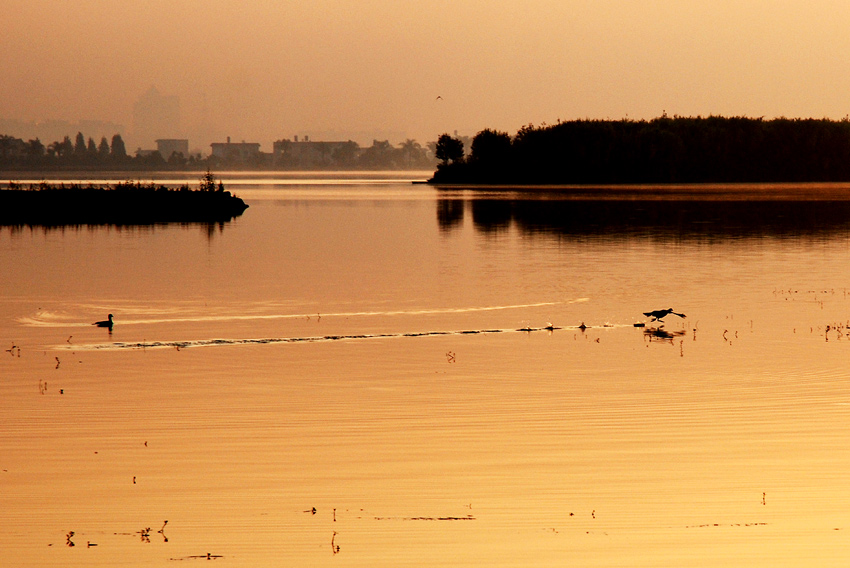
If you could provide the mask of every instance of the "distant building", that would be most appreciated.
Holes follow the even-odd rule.
[[[284,139],[273,142],[273,161],[275,165],[290,168],[299,168],[308,169],[350,165],[356,160],[360,153],[360,146],[354,141],[311,141],[308,136],[304,136],[303,140],[299,141],[299,137],[295,136],[292,140]]]
[[[188,159],[189,155],[189,144],[188,139],[157,139],[156,141],[157,149],[164,159],[167,160],[174,154],[181,154],[183,157]]]
[[[244,164],[252,162],[256,162],[262,159],[259,143],[248,143],[244,142],[238,143],[232,143],[229,136],[226,143],[211,143],[212,156],[219,159],[232,163]]]
[[[175,137],[179,134],[180,126],[180,108],[179,97],[172,95],[163,95],[153,86],[140,97],[133,107],[133,137],[136,144],[148,146],[158,137]]]

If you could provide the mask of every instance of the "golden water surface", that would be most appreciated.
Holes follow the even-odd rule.
[[[808,201],[821,190],[840,200],[840,188],[792,187],[791,203],[777,198],[732,204],[721,190],[703,203],[663,195],[659,204],[583,203],[570,190],[545,194],[431,188],[395,175],[282,177],[232,174],[224,182],[251,205],[241,217],[220,226],[0,227],[0,567],[184,566],[210,562],[233,567],[568,566],[845,566],[850,556],[850,215],[839,201]],[[669,307],[686,315],[652,323],[642,312]],[[113,331],[90,325],[114,313]]]

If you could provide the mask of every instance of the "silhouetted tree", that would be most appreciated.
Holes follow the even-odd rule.
[[[137,163],[143,165],[148,168],[161,168],[166,162],[159,151],[156,150],[146,155],[141,155],[141,151],[138,152],[135,159]]]
[[[28,141],[27,153],[29,157],[34,158],[41,158],[45,153],[45,147],[38,137],[36,139]]]
[[[9,160],[16,139],[12,136],[8,135],[0,135],[0,159],[4,160]]]
[[[75,139],[74,150],[74,155],[77,157],[84,157],[86,153],[86,146],[85,139],[82,133],[78,132]]]
[[[409,168],[415,165],[423,164],[425,160],[425,152],[421,145],[415,140],[411,139],[407,139],[400,144],[401,153],[404,158],[404,165]]]
[[[86,151],[88,159],[93,159],[97,158],[98,154],[98,149],[96,144],[93,138],[89,137],[87,143],[87,147]]]
[[[472,140],[470,160],[480,162],[486,164],[498,164],[509,158],[511,147],[511,136],[507,133],[489,129],[485,129],[477,134]]]
[[[211,192],[216,191],[216,179],[213,173],[208,169],[205,174],[201,177],[199,187],[200,191],[207,192]],[[221,189],[223,190],[223,185],[220,184]]]
[[[169,157],[167,161],[168,164],[174,166],[182,166],[187,163],[187,159],[182,152],[174,151]]]
[[[335,149],[332,154],[332,159],[336,165],[344,167],[353,167],[355,163],[360,150],[359,144],[350,140]]]
[[[127,157],[126,148],[123,140],[120,134],[115,134],[112,138],[110,155],[113,159],[122,160]]]
[[[462,141],[447,134],[442,134],[437,141],[435,154],[437,158],[444,165],[463,161],[464,151],[464,146]]]
[[[70,157],[73,153],[74,146],[69,137],[65,135],[63,141],[53,141],[48,147],[48,154],[55,156],[60,159],[64,159]]]
[[[373,144],[364,150],[360,157],[359,163],[362,167],[369,168],[391,168],[396,166],[396,156],[397,150],[392,147],[388,140],[381,141],[377,140],[373,140]]]
[[[108,157],[110,153],[110,147],[108,142],[105,136],[103,136],[98,146],[98,152],[100,159],[104,159]]]

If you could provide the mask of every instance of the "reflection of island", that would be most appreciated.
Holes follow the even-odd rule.
[[[0,190],[0,225],[35,225],[52,226],[89,224],[140,225],[175,222],[184,223],[222,223],[242,214],[247,207],[243,200],[224,190],[220,183],[216,186],[213,176],[209,173],[202,179],[201,190],[191,190],[187,185],[173,190],[161,185],[126,182],[114,186],[52,185],[45,183],[24,188],[10,182],[10,189]]]
[[[471,216],[474,227],[479,231],[492,232],[513,228],[527,234],[548,233],[579,238],[588,236],[610,238],[641,236],[656,238],[687,238],[702,239],[771,236],[786,237],[850,233],[850,201],[842,200],[810,201],[787,200],[752,201],[722,200],[609,200],[472,198],[465,200],[440,200],[437,206],[438,222],[444,230],[460,225],[467,214]]]

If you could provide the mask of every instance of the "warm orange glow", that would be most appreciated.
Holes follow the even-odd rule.
[[[392,0],[287,2],[218,0],[179,2],[157,0],[141,3],[88,0],[60,2],[9,0],[4,7],[3,56],[0,60],[0,118],[28,120],[106,120],[125,125],[134,150],[132,130],[132,104],[154,84],[162,93],[180,97],[183,133],[199,149],[226,136],[257,141],[269,152],[272,140],[297,134],[358,139],[367,145],[377,135],[396,143],[407,136],[426,143],[445,131],[472,134],[487,126],[513,132],[524,124],[579,118],[652,118],[662,113],[841,118],[847,114],[850,83],[844,54],[849,51],[850,5],[842,2],[753,1],[567,2],[556,0],[534,0],[527,2],[448,1],[398,2]]]
[[[821,189],[842,200],[838,186],[748,186],[748,196],[770,202],[721,201],[742,187],[720,187],[680,215],[664,214],[673,189],[625,188],[634,197],[651,194],[637,223],[621,207],[588,205],[569,192],[546,194],[447,191],[385,179],[269,184],[232,173],[225,183],[252,202],[247,214],[224,226],[0,228],[0,518],[3,564],[25,568],[189,565],[211,554],[228,566],[447,566],[714,566],[840,565],[847,555],[848,448],[848,230],[847,203],[778,200]],[[667,316],[663,328],[642,313],[668,306],[687,317]],[[114,330],[91,325],[109,312],[115,315]]]

